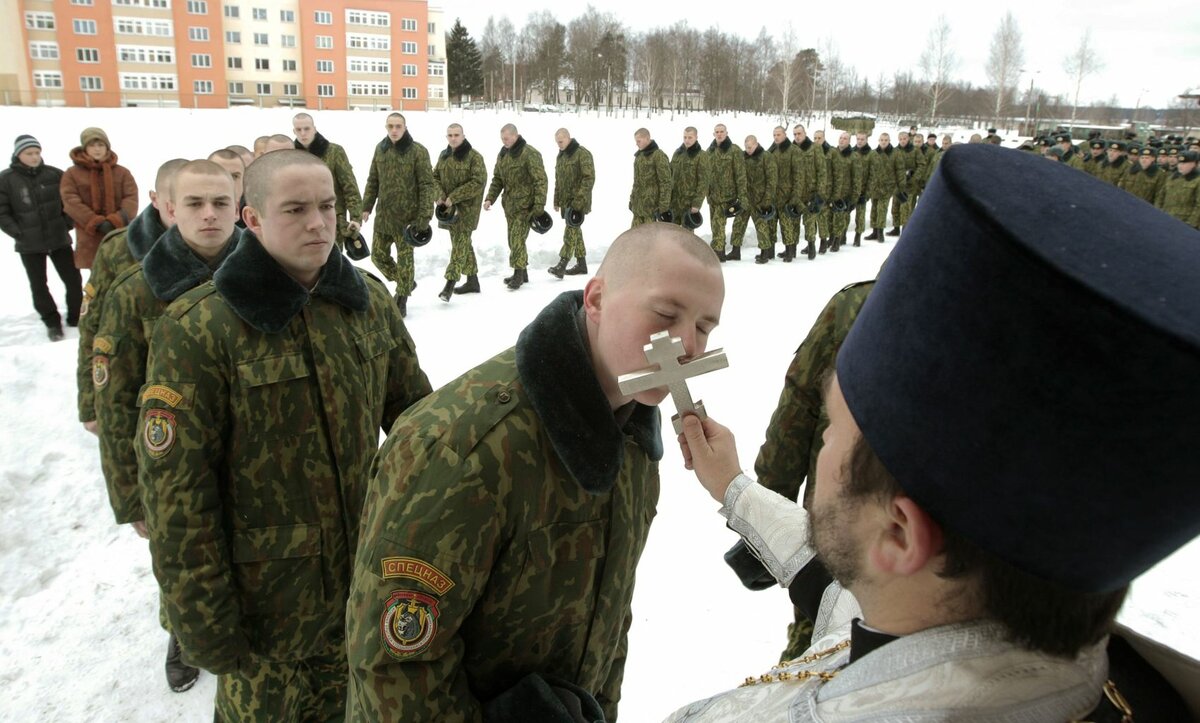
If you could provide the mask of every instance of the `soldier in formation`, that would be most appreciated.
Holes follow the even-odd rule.
[[[509,263],[513,270],[513,275],[504,279],[509,290],[516,290],[529,281],[527,269],[528,261],[526,242],[532,221],[544,212],[547,194],[547,179],[541,154],[520,136],[516,126],[510,123],[501,128],[500,137],[503,146],[494,165],[492,180],[483,204],[483,210],[488,211],[498,198],[503,195],[502,203],[508,228]]]
[[[684,129],[682,145],[674,151],[670,163],[672,182],[671,209],[674,223],[683,225],[686,221],[689,214],[699,214],[705,197],[709,190],[708,183],[707,162],[709,157],[703,150],[698,141],[698,130],[690,126]],[[714,211],[710,207],[710,215]]]
[[[639,128],[633,136],[638,149],[634,158],[633,184],[630,196],[629,208],[633,215],[632,226],[659,221],[670,222],[673,218],[670,207],[673,181],[668,158],[651,137],[650,132],[645,128]]]
[[[774,204],[777,197],[778,172],[775,157],[759,144],[755,135],[745,137],[744,161],[747,193],[744,205],[735,217],[731,239],[732,251],[726,258],[731,261],[740,260],[743,241],[748,223],[753,219],[759,250],[754,262],[761,264],[767,263],[774,254],[774,242],[769,224],[775,219],[778,211]]]
[[[321,159],[330,170],[335,181],[336,197],[336,217],[337,223],[336,244],[342,250],[346,237],[357,234],[362,216],[362,200],[353,169],[343,147],[326,139],[316,128],[312,115],[300,112],[293,117],[294,149],[306,151]],[[276,139],[272,137],[265,144],[263,154],[273,152],[287,137]]]
[[[726,236],[725,225],[728,219],[736,216],[746,202],[747,189],[743,150],[729,138],[725,124],[719,124],[714,127],[713,139],[707,150],[706,168],[708,175],[708,197],[712,238],[711,244],[720,261],[726,261]],[[732,253],[738,253],[740,259],[740,250]]]
[[[810,260],[814,260],[817,254],[816,244],[819,215],[824,205],[828,182],[827,169],[824,156],[812,140],[808,137],[804,126],[799,124],[793,127],[793,143],[796,150],[797,169],[793,172],[794,195],[798,200],[806,245],[805,253]]]
[[[482,155],[471,146],[460,124],[451,124],[447,129],[447,146],[440,154],[434,172],[436,186],[437,206],[444,210],[439,224],[448,228],[451,240],[451,256],[444,275],[446,283],[438,295],[442,301],[449,302],[452,294],[480,293],[477,259],[472,245],[472,234],[477,227],[486,181],[486,168]],[[463,275],[467,277],[462,285],[454,286]]]
[[[581,227],[587,214],[591,212],[592,196],[595,179],[593,158],[590,151],[578,143],[566,128],[560,128],[555,135],[555,142],[559,149],[555,171],[554,209],[564,220],[563,246],[560,251],[558,263],[547,270],[559,279],[566,275],[581,275],[587,273],[586,250]],[[566,265],[573,257],[576,261],[569,269]]]

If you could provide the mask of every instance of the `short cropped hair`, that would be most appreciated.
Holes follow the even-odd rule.
[[[167,200],[172,200],[172,181],[177,172],[188,163],[188,159],[176,158],[167,161],[160,166],[156,174],[154,189],[156,194]]]
[[[284,168],[299,165],[312,165],[327,169],[323,161],[310,152],[294,150],[281,150],[266,154],[255,160],[247,169],[244,181],[244,193],[247,205],[253,207],[262,216],[265,212],[265,202],[271,190],[272,180],[277,173]]]

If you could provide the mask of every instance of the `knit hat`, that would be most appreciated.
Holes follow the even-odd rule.
[[[81,146],[85,148],[93,141],[100,140],[111,150],[111,144],[104,130],[97,127],[89,127],[82,131],[80,137]]]
[[[14,142],[13,156],[15,157],[24,151],[30,148],[36,148],[41,149],[41,144],[31,135],[24,134],[17,136]]]

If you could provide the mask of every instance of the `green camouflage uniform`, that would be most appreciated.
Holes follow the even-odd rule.
[[[633,216],[632,227],[657,221],[657,215],[670,209],[672,190],[672,176],[668,159],[665,153],[660,149],[655,141],[650,141],[646,148],[635,152],[633,183],[629,204]]]
[[[213,279],[178,298],[159,319],[151,339],[137,442],[139,477],[153,561],[167,615],[188,663],[218,674],[217,719],[337,720],[345,707],[345,608],[367,481],[380,435],[404,409],[431,391],[397,307],[384,286],[350,264],[339,252],[331,254],[311,294],[287,275],[248,231]]]
[[[809,208],[809,204],[817,198],[823,202],[827,200],[827,167],[823,156],[810,137],[806,138],[801,144],[793,144],[797,151],[798,170],[794,171],[794,181],[797,185],[796,194],[799,198],[802,211],[802,220],[806,243],[816,240],[820,212],[814,213]]]
[[[347,211],[351,220],[358,222],[362,215],[362,201],[354,172],[344,148],[338,144],[330,142],[318,132],[310,145],[306,149],[297,139],[293,146],[298,150],[306,150],[321,159],[333,174],[336,198],[335,209],[337,226],[336,243],[339,250],[343,248],[348,229]]]
[[[1094,177],[1103,178],[1102,173],[1104,167],[1107,163],[1107,160],[1103,154],[1094,157],[1089,152],[1084,158],[1082,162],[1083,170]]]
[[[1168,214],[1200,230],[1200,168],[1194,168],[1188,175],[1181,175],[1177,170],[1173,172],[1164,184],[1156,204],[1160,208]]]
[[[672,177],[672,186],[671,209],[674,215],[674,223],[682,225],[684,214],[691,212],[692,208],[700,209],[708,190],[707,162],[708,158],[697,141],[689,148],[682,144],[674,153],[670,162]]]
[[[463,275],[478,275],[478,269],[471,236],[478,225],[483,197],[483,191],[487,181],[485,164],[482,155],[473,149],[465,138],[457,149],[448,146],[440,154],[434,173],[438,199],[447,199],[457,211],[457,220],[449,228],[451,239],[451,256],[443,278],[449,281],[456,281]]]
[[[362,203],[363,211],[371,212],[379,200],[379,212],[375,214],[372,238],[372,261],[385,278],[396,283],[397,296],[410,296],[414,286],[414,268],[413,247],[403,240],[404,228],[410,224],[423,228],[428,227],[433,213],[434,196],[436,192],[428,151],[405,131],[404,135],[394,143],[386,137],[376,146]],[[393,260],[390,249],[395,246],[398,260]]]
[[[556,161],[555,175],[554,206],[559,209],[565,220],[567,210],[572,209],[586,214],[591,212],[592,193],[595,181],[595,173],[592,153],[572,138],[566,148],[559,151]],[[581,228],[564,225],[563,244],[559,254],[562,259],[584,259],[587,255]]]
[[[176,226],[172,226],[148,252],[140,265],[129,266],[110,287],[94,340],[93,377],[101,462],[112,508],[118,525],[145,519],[138,482],[138,468],[135,446],[139,406],[138,394],[146,380],[146,361],[153,327],[169,303],[184,293],[211,278],[212,272],[236,246],[242,231],[235,231],[226,248],[211,266],[195,255],[186,245]]]
[[[1106,163],[1101,170],[1098,177],[1107,182],[1115,186],[1120,187],[1121,181],[1128,169],[1130,164],[1127,156],[1119,156],[1115,162],[1108,162],[1106,158]]]
[[[1060,161],[1078,170],[1085,170],[1084,159],[1082,155],[1081,147],[1072,146],[1064,155]]]
[[[817,216],[818,239],[829,240],[833,235],[833,213],[831,204],[833,199],[831,186],[832,180],[832,157],[837,151],[828,142],[824,142],[815,149],[824,164],[826,183],[821,195],[824,202]]]
[[[895,147],[890,145],[885,149],[877,148],[869,155],[867,193],[872,202],[871,219],[871,227],[875,229],[883,229],[886,225],[889,201],[898,189],[896,170],[893,159],[896,154]]]
[[[147,205],[127,227],[113,231],[104,237],[97,251],[88,280],[84,286],[79,325],[79,342],[77,362],[77,398],[79,421],[86,423],[96,419],[94,388],[93,349],[94,338],[99,324],[104,296],[116,278],[130,266],[138,264],[166,229],[153,205]]]
[[[897,146],[897,150],[891,155],[897,184],[896,194],[893,198],[891,212],[894,227],[902,227],[906,224],[911,213],[917,186],[917,175],[919,171],[919,152],[914,149],[911,142],[905,146]],[[907,198],[904,202],[899,198],[901,193],[907,194]]]
[[[710,226],[712,234],[712,248],[719,252],[724,252],[726,239],[725,224],[727,220],[724,211],[730,202],[738,200],[743,206],[747,204],[747,192],[743,150],[727,137],[719,147],[715,140],[707,148],[708,197],[710,212]]]
[[[582,688],[599,700],[607,721],[614,721],[624,671],[635,572],[656,508],[659,491],[658,462],[662,452],[657,408],[632,404],[613,413],[593,372],[582,319],[582,291],[560,294],[522,333],[516,345],[451,382],[404,414],[381,450],[369,491],[346,620],[351,681],[348,721],[477,721],[508,697],[519,680],[530,673],[561,678]],[[531,711],[523,720],[545,720]]]
[[[528,262],[526,243],[533,217],[543,212],[546,204],[548,182],[541,154],[519,135],[512,148],[502,148],[495,163],[492,180],[485,200],[492,205],[503,192],[502,203],[507,223],[510,254],[509,265],[514,269],[526,269]]]
[[[864,233],[867,223],[867,205],[871,151],[869,144],[861,147],[855,146],[852,156],[852,198],[855,204],[855,235]]]
[[[753,154],[743,153],[746,178],[747,194],[743,201],[743,210],[735,216],[731,238],[731,246],[741,247],[748,223],[752,218],[760,250],[774,247],[774,233],[769,223],[760,217],[760,211],[773,205],[777,196],[778,177],[775,158],[760,145]]]
[[[855,155],[852,147],[848,146],[844,149],[832,148],[828,154],[830,166],[829,201],[828,206],[831,210],[831,226],[830,237],[840,244],[845,237],[849,226],[850,211],[854,206],[857,199],[853,185],[854,163],[853,156]],[[833,202],[838,200],[844,201],[846,210],[842,211],[833,210]]]
[[[770,238],[774,241],[776,231],[778,227],[780,239],[785,246],[795,246],[798,242],[800,230],[798,219],[791,218],[786,211],[787,204],[799,205],[800,201],[795,194],[796,186],[794,179],[798,161],[796,156],[798,152],[791,140],[785,138],[782,143],[773,143],[767,151],[774,157],[777,175],[777,181],[775,198],[776,218],[768,222]]]
[[[874,285],[874,280],[849,285],[834,295],[824,308],[797,351],[785,377],[784,387],[767,429],[767,435],[755,463],[755,472],[759,483],[788,498],[799,501],[801,483],[806,479],[810,482],[805,488],[805,502],[811,499],[815,486],[817,457],[823,444],[822,435],[829,422],[822,398],[822,389],[826,376],[834,367],[837,353]],[[813,624],[796,609],[796,621],[788,626],[788,646],[781,655],[781,660],[800,656],[808,646]]]
[[[1149,203],[1154,204],[1167,180],[1167,173],[1162,171],[1155,165],[1150,166],[1149,169],[1142,169],[1140,163],[1129,163],[1130,168],[1122,178],[1120,187],[1133,195]]]

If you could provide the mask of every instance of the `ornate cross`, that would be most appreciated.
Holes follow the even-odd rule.
[[[693,401],[686,379],[727,367],[728,359],[722,349],[710,351],[682,365],[678,359],[686,354],[681,339],[670,337],[668,331],[661,331],[650,336],[651,343],[643,346],[647,360],[655,366],[619,376],[617,385],[623,394],[629,395],[664,386],[668,388],[678,412],[671,418],[676,434],[682,433],[682,422],[681,415],[685,412],[693,412],[702,419],[707,417],[702,401]]]

